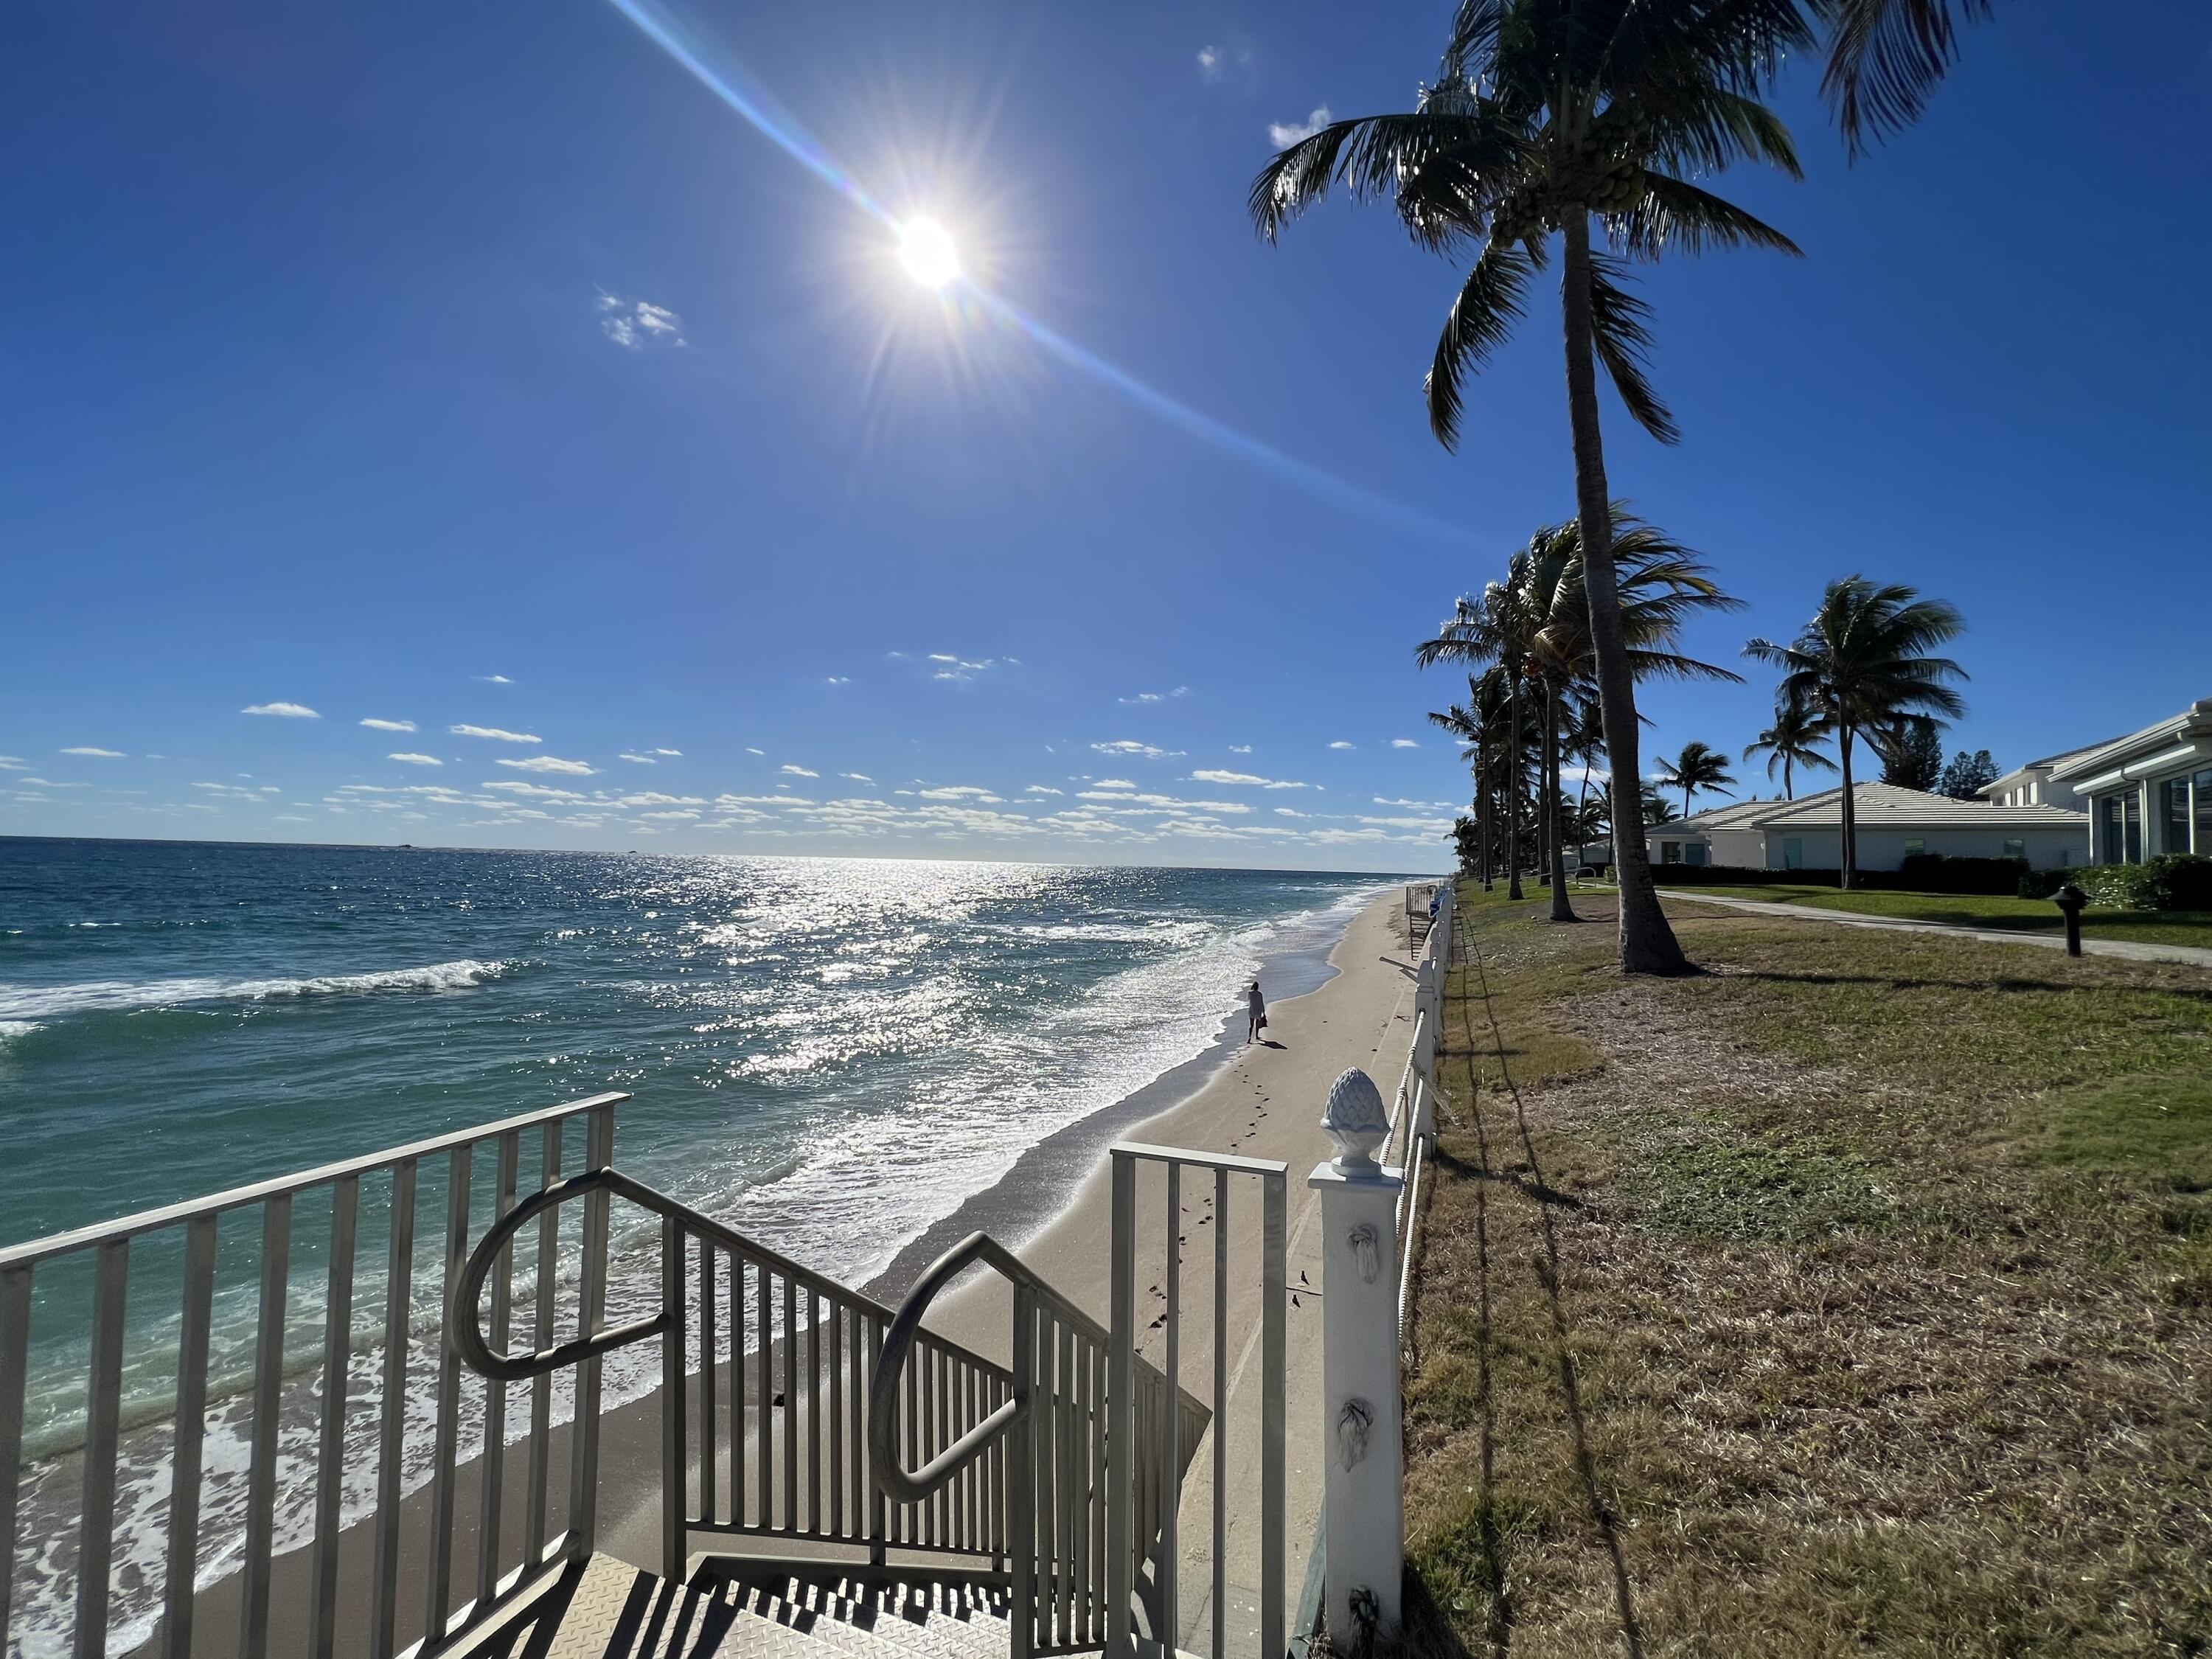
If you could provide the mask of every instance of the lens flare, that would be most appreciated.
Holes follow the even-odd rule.
[[[1192,434],[1296,489],[1350,513],[1419,535],[1465,544],[1469,531],[1315,467],[1170,396],[1085,349],[963,275],[956,246],[942,225],[927,216],[901,220],[828,153],[763,88],[718,53],[657,0],[610,0],[610,3],[703,87],[794,160],[896,235],[901,264],[915,280],[933,289],[951,289],[973,304],[972,310],[1018,331],[1043,354],[1111,390],[1164,423]]]
[[[899,257],[904,268],[915,281],[928,289],[940,289],[962,275],[956,246],[949,232],[935,220],[922,216],[909,220],[900,228]]]

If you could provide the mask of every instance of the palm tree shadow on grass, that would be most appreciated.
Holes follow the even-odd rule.
[[[1993,990],[2008,994],[2043,994],[2074,996],[2085,988],[2078,984],[2011,977],[1964,980],[1815,971],[1731,970],[1727,978],[1783,984],[1867,986],[1898,991],[1936,990],[1973,992]],[[2171,996],[2212,1006],[2212,990],[2174,985],[2134,987],[2147,994]]]

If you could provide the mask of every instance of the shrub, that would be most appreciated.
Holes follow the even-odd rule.
[[[2072,872],[2076,884],[2087,894],[2092,904],[2106,908],[2148,910],[2154,908],[2151,866],[2142,864],[2124,864],[2087,868]]]
[[[2212,856],[2178,854],[2156,857],[2145,867],[2148,872],[2147,896],[2152,901],[2148,908],[2163,911],[2183,910],[2212,910]]]
[[[2142,863],[2032,872],[2021,877],[2018,890],[2021,897],[2051,898],[2069,880],[2081,888],[2092,903],[2101,907],[2156,911],[2212,910],[2212,857],[2193,854],[2165,854]]]
[[[1961,857],[1936,854],[1917,854],[1905,856],[1898,872],[1878,872],[1884,878],[1880,884],[1905,890],[1960,895],[2014,895],[2021,890],[2021,879],[2030,867],[2021,857]]]

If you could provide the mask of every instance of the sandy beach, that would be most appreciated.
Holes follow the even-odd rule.
[[[1320,1275],[1307,1174],[1329,1151],[1318,1121],[1329,1085],[1348,1066],[1367,1068],[1387,1095],[1395,1088],[1410,1042],[1413,978],[1397,888],[1360,908],[1322,964],[1282,964],[1288,982],[1318,987],[1271,1002],[1267,1042],[1245,1047],[1242,1020],[1209,1050],[1109,1109],[1050,1137],[903,1252],[866,1289],[893,1306],[931,1259],[973,1231],[1013,1240],[1026,1263],[1103,1324],[1109,1317],[1110,1223],[1107,1146],[1124,1139],[1282,1161],[1287,1167],[1290,1355],[1286,1601],[1297,1602],[1319,1504],[1318,1299],[1298,1287]],[[1231,1280],[1225,1319],[1230,1360],[1228,1580],[1232,1625],[1249,1624],[1259,1577],[1256,1534],[1260,1195],[1256,1177],[1233,1182],[1229,1224]],[[656,1571],[659,1561],[659,1399],[656,1390],[602,1417],[599,1547],[629,1564]],[[1183,1388],[1207,1398],[1212,1373],[1213,1190],[1210,1178],[1186,1181],[1178,1230],[1185,1243],[1180,1375]],[[1212,1454],[1210,1442],[1190,1467],[1182,1514],[1184,1593],[1177,1620],[1186,1636],[1210,1624]],[[1009,1303],[998,1282],[983,1279],[943,1297],[928,1323],[944,1335],[1002,1363],[1010,1353]],[[1156,1170],[1140,1182],[1139,1325],[1154,1321],[1164,1308],[1165,1181]],[[280,1649],[305,1620],[307,1553],[301,1549],[274,1563],[271,1636]],[[236,1579],[203,1592],[195,1653],[232,1651],[237,1628]],[[456,1562],[472,1562],[478,1473],[470,1463],[456,1482]],[[355,1526],[341,1540],[341,1584],[365,1587],[368,1528]],[[338,1621],[338,1651],[365,1650],[363,1608],[349,1608]],[[400,1604],[418,1606],[428,1587],[421,1561],[401,1561]],[[522,1503],[519,1455],[507,1458],[509,1514]],[[565,1425],[553,1432],[554,1466],[565,1468],[569,1436]],[[1164,1332],[1146,1334],[1146,1357],[1162,1363]],[[428,1503],[427,1488],[405,1500],[410,1509]]]

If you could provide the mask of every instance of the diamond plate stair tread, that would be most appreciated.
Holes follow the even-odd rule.
[[[596,1556],[505,1636],[477,1650],[501,1659],[996,1659],[1008,1650],[1008,1628],[1002,1612],[968,1591],[930,1585],[820,1588],[778,1576],[736,1583],[680,1586],[604,1555]]]

